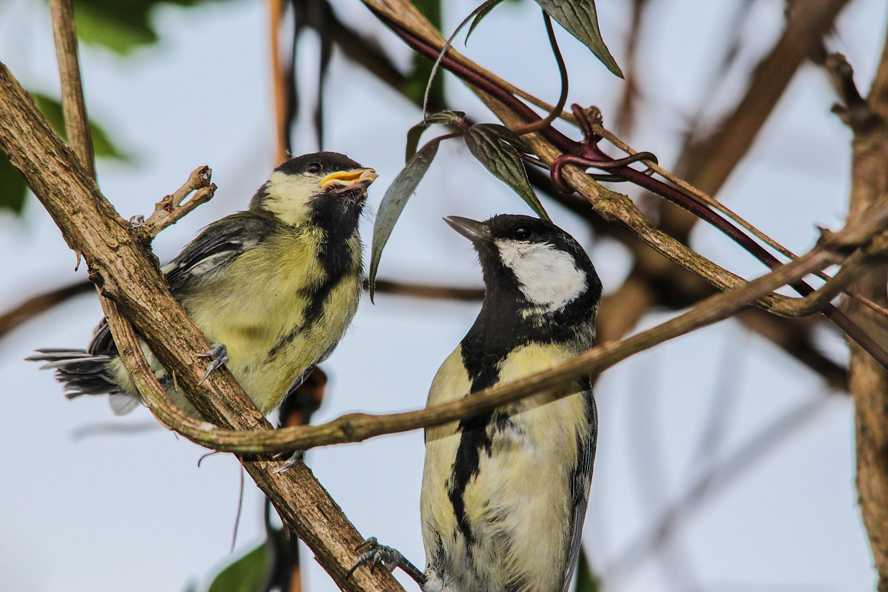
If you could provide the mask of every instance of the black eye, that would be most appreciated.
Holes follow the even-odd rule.
[[[321,172],[321,164],[316,162],[312,162],[307,166],[307,170],[309,173],[316,174]]]
[[[525,240],[529,238],[531,234],[530,230],[525,227],[517,227],[514,231],[514,237],[519,240]]]

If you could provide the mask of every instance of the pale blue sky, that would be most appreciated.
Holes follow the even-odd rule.
[[[196,468],[201,449],[164,431],[72,442],[74,429],[114,419],[103,399],[67,401],[50,374],[22,361],[33,347],[84,345],[100,312],[90,294],[59,307],[0,342],[0,372],[6,381],[1,449],[5,452],[4,487],[0,488],[0,572],[8,590],[179,590],[226,559],[237,497],[238,465],[226,456],[212,457]],[[134,166],[99,162],[101,188],[125,216],[148,212],[156,198],[178,186],[196,164],[209,163],[220,189],[215,200],[161,236],[155,248],[166,260],[205,223],[243,206],[271,169],[271,142],[265,3],[243,0],[191,10],[165,9],[155,15],[163,43],[123,60],[91,47],[81,51],[89,109],[138,160]],[[598,388],[602,427],[584,542],[599,570],[614,564],[629,543],[686,487],[711,402],[732,407],[717,457],[729,453],[776,416],[822,394],[818,379],[770,345],[727,321],[634,358],[608,371]],[[682,525],[677,540],[701,590],[838,591],[872,589],[873,573],[853,491],[852,409],[846,399],[829,401],[815,419]],[[834,98],[822,73],[808,64],[797,76],[749,156],[721,193],[729,204],[793,249],[804,250],[816,239],[815,223],[836,227],[844,217],[848,188],[848,135],[828,109]],[[326,366],[333,378],[318,421],[353,410],[388,411],[422,406],[432,374],[475,317],[477,305],[417,301],[380,295],[375,306],[365,300],[349,333]],[[715,49],[727,38],[735,1],[653,0],[640,53],[640,120],[631,142],[669,162],[678,149],[677,133],[696,106]],[[440,222],[442,215],[485,216],[526,207],[456,146],[445,146],[391,239],[380,275],[476,286],[481,278],[469,246]],[[417,518],[423,438],[416,432],[310,452],[309,464],[360,531],[397,547],[418,564],[424,563]],[[369,240],[373,211],[401,164],[405,131],[421,114],[336,52],[329,76],[328,146],[379,170],[362,231]],[[0,288],[2,309],[38,290],[74,280],[73,257],[45,212],[31,201],[22,220],[0,215],[0,262],[8,278]],[[538,14],[528,3],[498,8],[474,35],[467,53],[502,75],[541,96],[553,98],[556,78],[544,46]],[[0,4],[0,58],[30,88],[58,92],[47,11],[39,1],[7,0]],[[847,54],[864,86],[872,75],[888,16],[881,0],[854,0],[842,16],[830,46]],[[563,48],[572,71],[571,98],[612,111],[621,86],[583,47],[562,33]],[[557,221],[588,247],[607,289],[616,289],[627,269],[622,248],[606,240],[594,245],[581,224],[556,206],[549,206]],[[782,0],[755,2],[740,63],[747,68],[771,45],[782,27]],[[741,274],[760,274],[763,268],[718,234],[700,225],[693,235],[695,247]],[[620,592],[678,589],[657,560],[649,560],[608,587]],[[410,54],[356,2],[334,2],[343,18],[378,38],[401,65]],[[598,0],[602,30],[619,61],[629,13],[622,2]],[[261,537],[261,496],[249,486],[237,549],[246,549]],[[491,119],[468,90],[450,80],[449,102],[482,119]],[[311,108],[315,40],[306,38],[302,62],[305,108]],[[743,72],[737,71],[709,110],[711,120],[743,90]],[[336,589],[316,563],[307,559],[311,592]],[[474,4],[448,1],[446,21],[452,27]],[[825,331],[823,347],[844,358],[841,341]],[[300,131],[296,150],[314,149],[311,130]],[[141,409],[119,423],[142,423],[151,416]],[[737,382],[733,391],[717,399],[726,379]],[[645,327],[668,317],[660,313],[645,317]]]

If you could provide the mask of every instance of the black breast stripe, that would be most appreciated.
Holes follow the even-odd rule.
[[[316,287],[303,289],[302,294],[308,301],[303,317],[303,322],[278,339],[274,346],[269,350],[268,359],[272,359],[285,347],[296,338],[299,333],[310,330],[322,315],[331,293],[348,273],[360,273],[359,265],[355,263],[353,250],[349,241],[356,231],[359,212],[354,208],[347,208],[331,199],[322,199],[315,202],[312,208],[312,223],[325,231],[323,237],[318,246],[317,256],[325,275],[324,280]]]
[[[461,343],[462,362],[470,380],[472,393],[499,383],[499,365],[515,349],[530,343],[548,344],[569,342],[577,336],[577,326],[594,321],[594,308],[599,294],[589,291],[565,308],[550,315],[549,322],[542,324],[530,321],[516,312],[522,308],[517,291],[501,291],[495,294],[488,293],[476,322]],[[448,496],[454,510],[457,526],[469,544],[473,541],[472,531],[465,512],[464,494],[468,484],[478,475],[482,449],[490,456],[492,444],[487,427],[492,423],[508,421],[508,416],[501,411],[495,410],[459,422],[460,439],[449,482]]]

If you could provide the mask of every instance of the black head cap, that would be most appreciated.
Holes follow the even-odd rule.
[[[298,156],[287,160],[275,169],[276,172],[282,172],[286,174],[303,174],[324,175],[332,172],[350,170],[362,168],[359,164],[344,154],[333,152],[318,152]]]

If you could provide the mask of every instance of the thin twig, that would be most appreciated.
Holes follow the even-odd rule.
[[[833,235],[806,255],[736,289],[713,296],[678,317],[626,339],[597,346],[563,364],[512,382],[483,390],[463,399],[417,411],[380,415],[348,414],[321,425],[275,430],[241,431],[219,430],[208,424],[191,419],[166,400],[163,388],[149,368],[139,347],[121,347],[121,355],[146,404],[161,422],[197,443],[216,449],[244,453],[267,453],[306,449],[317,446],[360,441],[375,436],[438,425],[477,414],[530,396],[542,389],[564,385],[582,376],[596,374],[627,357],[663,342],[728,317],[765,293],[836,261],[838,252],[845,252],[852,240],[860,244],[888,226],[888,195],[872,217]],[[888,232],[868,246],[855,252],[848,260],[855,260],[868,253],[881,252],[888,247]],[[123,344],[136,343],[134,334],[128,335],[123,327],[117,327]]]
[[[147,220],[133,222],[134,229],[144,241],[150,242],[164,229],[174,224],[193,210],[212,199],[217,188],[211,181],[212,170],[207,166],[203,165],[193,170],[184,184],[171,194],[165,196],[155,204],[154,211]],[[186,200],[190,194],[190,199]]]
[[[73,11],[73,0],[51,0],[50,5],[54,40],[61,83],[63,114],[67,139],[83,167],[92,179],[96,177],[93,146],[84,98],[78,60],[77,37],[76,39]]]

